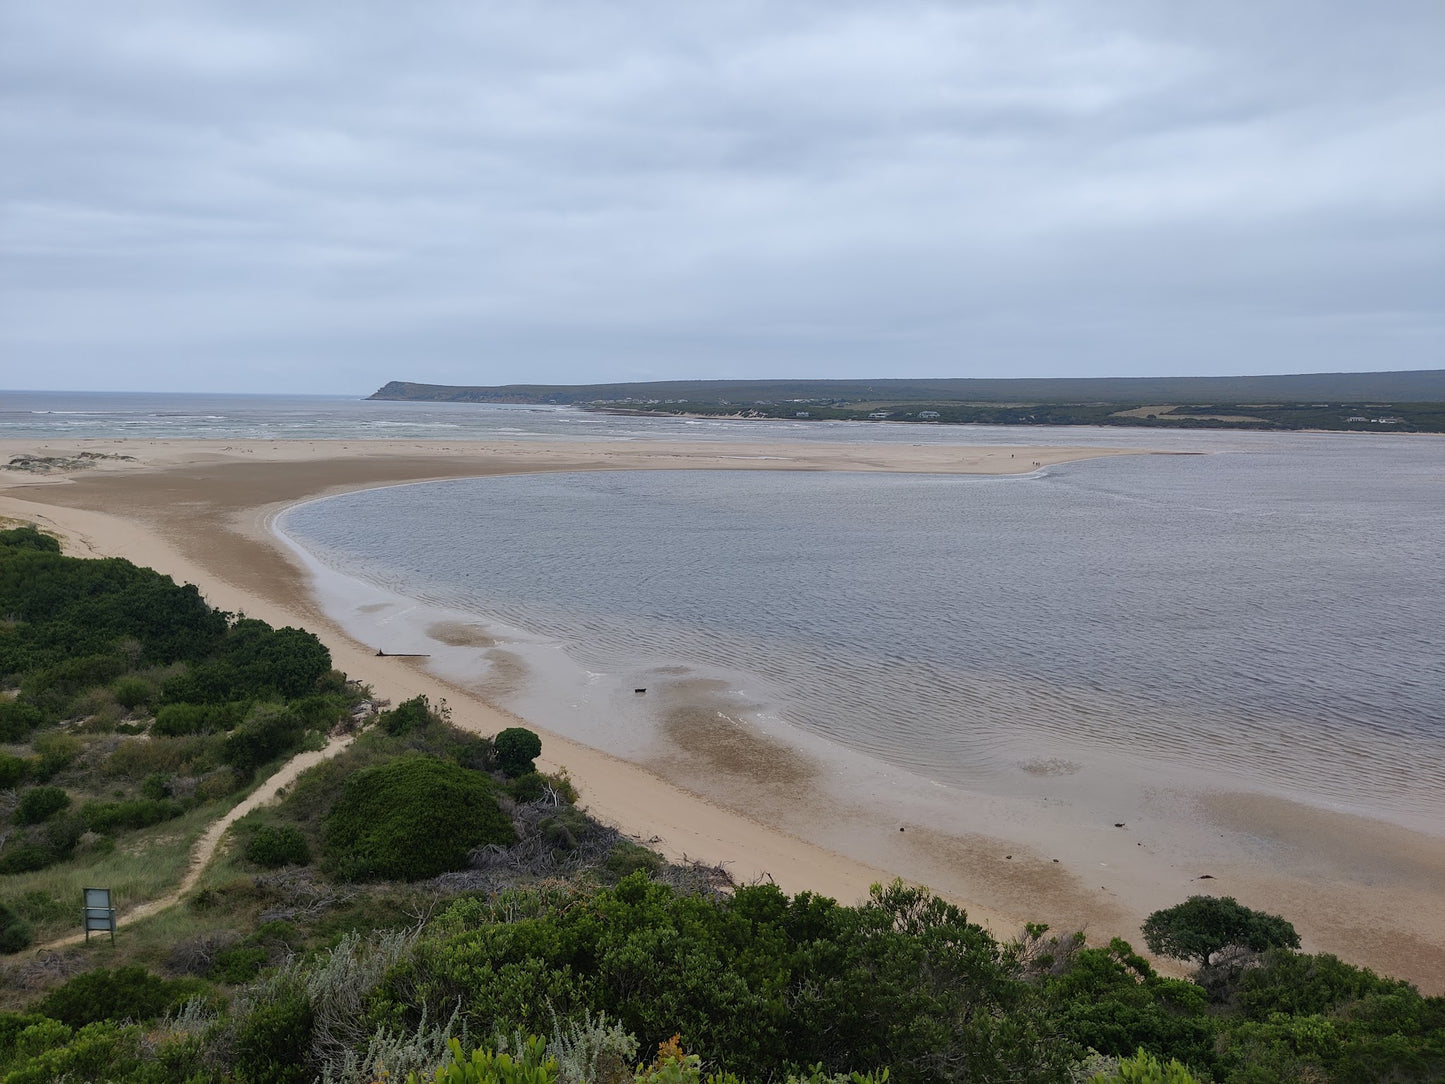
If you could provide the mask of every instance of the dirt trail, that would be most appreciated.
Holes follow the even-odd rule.
[[[227,831],[234,822],[252,811],[277,799],[280,791],[292,784],[303,771],[336,755],[349,746],[355,735],[331,738],[323,749],[299,754],[266,780],[248,797],[212,824],[193,846],[187,873],[177,888],[172,892],[129,908],[117,917],[118,928],[152,916],[176,904],[195,887]],[[32,947],[34,951],[57,949],[84,941],[86,934],[82,931]]]

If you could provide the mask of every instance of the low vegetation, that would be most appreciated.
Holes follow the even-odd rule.
[[[1264,1083],[1445,1080],[1445,1001],[1329,956],[1302,955],[1291,924],[1228,899],[1195,897],[1150,917],[1142,932],[1150,949],[1199,964],[1192,981],[1162,977],[1122,939],[1103,946],[1031,925],[1013,941],[999,941],[946,901],[896,881],[854,906],[765,884],[736,886],[719,870],[676,865],[588,816],[566,775],[537,772],[538,736],[520,727],[487,739],[450,726],[445,706],[420,696],[370,718],[346,750],[301,775],[278,803],[243,817],[186,900],[92,944],[36,951],[45,941],[75,929],[81,887],[108,884],[124,904],[175,890],[198,834],[283,757],[365,717],[366,692],[347,683],[312,636],[209,610],[191,590],[124,563],[68,560],[38,531],[0,532],[0,673],[6,745],[0,759],[0,951],[8,954],[0,990],[0,1084],[61,1080],[233,1082],[663,1082],[862,1084],[962,1081]],[[172,636],[171,617],[191,631]]]

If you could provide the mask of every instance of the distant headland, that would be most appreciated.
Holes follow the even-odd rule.
[[[375,400],[563,405],[614,413],[819,420],[892,421],[924,424],[1081,425],[1386,432],[1445,432],[1445,369],[1408,371],[1227,377],[1137,377],[1025,379],[733,380],[663,381],[576,385],[455,386],[391,381],[369,397]]]

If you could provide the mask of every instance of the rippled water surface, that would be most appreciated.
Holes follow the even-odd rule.
[[[1430,826],[1445,822],[1445,666],[1441,666],[1445,444],[1346,437],[1199,434],[1214,455],[1106,458],[1012,478],[754,472],[626,472],[493,478],[397,487],[315,501],[285,515],[283,530],[328,566],[433,606],[553,639],[586,671],[628,675],[649,667],[723,677],[758,713],[939,780],[983,787],[1013,772],[1117,755],[1220,772],[1237,781]]]

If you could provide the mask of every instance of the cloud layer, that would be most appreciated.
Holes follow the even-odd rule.
[[[451,4],[87,3],[2,4],[0,227],[0,387],[368,391],[390,378],[456,383],[760,376],[1209,374],[1439,367],[1445,357],[1445,14],[1434,1],[1392,2],[1372,14],[1339,2],[1127,3],[824,2]]]

